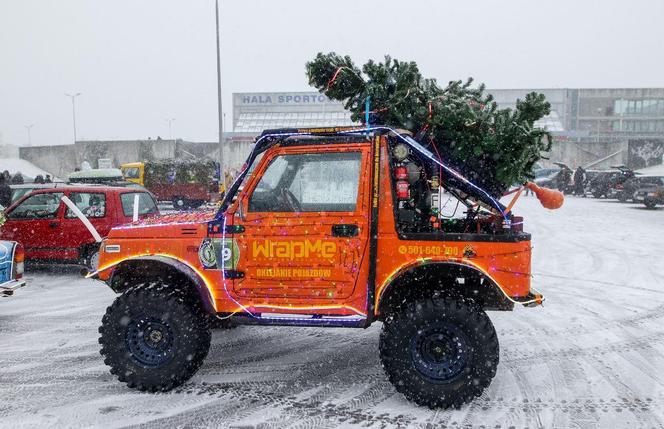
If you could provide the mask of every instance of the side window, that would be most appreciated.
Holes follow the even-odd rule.
[[[12,198],[11,202],[13,203],[17,201],[25,195],[33,191],[35,189],[31,188],[19,188],[15,189],[12,189]]]
[[[127,178],[134,179],[138,179],[139,177],[139,168],[137,167],[131,167],[124,170],[124,177]]]
[[[134,210],[134,196],[139,195],[138,204],[138,214],[141,215],[154,214],[158,213],[157,207],[151,195],[145,192],[134,192],[130,193],[124,193],[120,195],[123,212],[126,217],[132,217]]]
[[[274,159],[259,181],[249,201],[249,212],[352,212],[356,210],[361,160],[361,153],[357,152],[327,153],[282,155]]]
[[[68,196],[87,218],[101,218],[105,216],[106,210],[106,195],[103,193],[91,193],[73,192]],[[65,214],[65,218],[76,218],[75,212],[68,208]]]
[[[8,214],[8,218],[13,219],[52,219],[56,217],[63,193],[42,193],[30,196]]]

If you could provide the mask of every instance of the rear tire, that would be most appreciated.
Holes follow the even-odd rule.
[[[119,381],[139,390],[153,392],[170,390],[182,384],[192,377],[201,365],[209,350],[211,338],[208,316],[197,302],[181,291],[160,283],[138,285],[128,290],[118,297],[107,310],[99,329],[100,335],[101,353],[112,374],[116,375]]]
[[[496,332],[490,320],[484,311],[469,299],[444,297],[437,299],[421,299],[404,306],[388,317],[384,323],[380,338],[380,356],[385,372],[396,390],[415,403],[433,408],[459,407],[481,394],[495,376],[499,358],[499,347]]]
[[[656,208],[656,204],[655,201],[649,200],[645,200],[644,203],[646,207],[646,208],[650,209],[654,209]]]

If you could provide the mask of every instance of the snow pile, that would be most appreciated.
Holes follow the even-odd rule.
[[[12,176],[20,171],[24,178],[28,177],[32,179],[38,175],[42,175],[44,178],[46,174],[50,174],[54,179],[55,177],[49,172],[45,171],[26,160],[14,158],[0,158],[0,172],[1,172],[7,169]]]
[[[495,379],[481,397],[458,410],[432,410],[409,403],[391,386],[380,365],[378,345],[380,322],[367,329],[264,327],[243,326],[230,330],[214,330],[210,352],[198,373],[186,384],[170,393],[148,394],[129,389],[112,375],[99,353],[97,328],[105,311],[116,296],[108,287],[94,280],[81,278],[76,267],[60,273],[49,267],[27,271],[28,285],[11,297],[0,300],[0,428],[122,427],[136,425],[144,427],[381,428],[463,428],[470,427],[511,428],[663,428],[664,424],[664,272],[661,251],[664,234],[664,209],[648,210],[643,205],[621,204],[613,200],[568,197],[559,211],[544,210],[534,196],[523,196],[514,211],[525,218],[525,229],[533,234],[533,286],[541,290],[547,299],[542,308],[516,308],[514,312],[489,312],[500,341],[500,362]]]

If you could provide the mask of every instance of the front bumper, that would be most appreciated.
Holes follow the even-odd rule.
[[[0,285],[0,296],[4,297],[13,295],[15,290],[22,287],[26,285],[26,281],[22,279],[20,280],[11,280],[4,283]]]

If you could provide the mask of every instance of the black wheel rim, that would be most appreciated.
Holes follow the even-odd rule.
[[[140,318],[129,323],[126,334],[127,345],[133,359],[143,366],[148,367],[158,367],[170,361],[174,354],[173,342],[174,336],[171,328],[168,323],[158,319],[152,318]]]
[[[415,369],[425,377],[434,382],[448,382],[453,380],[463,373],[471,359],[472,353],[467,336],[459,327],[446,323],[442,323],[435,326],[428,326],[418,331],[417,335],[410,342],[411,355]]]

